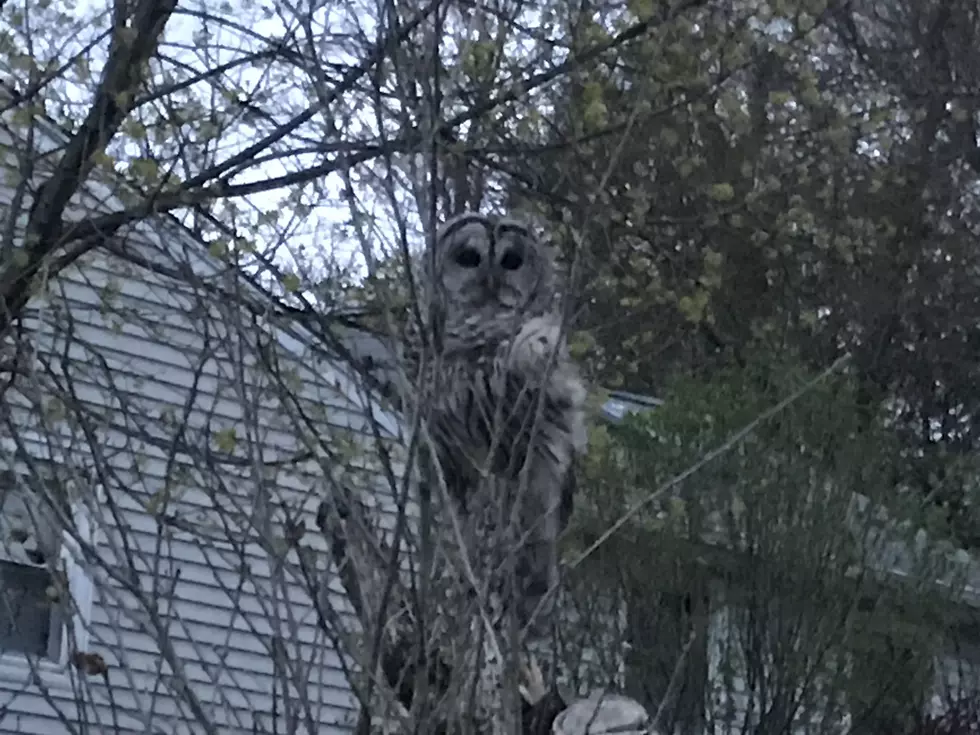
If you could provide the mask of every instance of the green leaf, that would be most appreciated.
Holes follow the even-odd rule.
[[[678,309],[688,321],[697,324],[702,322],[705,318],[705,313],[708,305],[709,295],[707,291],[703,289],[698,289],[693,295],[681,297],[678,302]]]
[[[226,239],[222,238],[214,241],[209,245],[209,251],[213,257],[224,258],[228,252],[228,243]]]
[[[655,7],[653,0],[628,0],[627,7],[634,13],[638,20],[643,21],[649,20],[654,15]]]
[[[583,88],[583,99],[585,103],[583,114],[583,121],[588,129],[595,129],[603,127],[606,123],[608,118],[608,110],[603,98],[603,87],[598,81],[589,81]]]
[[[734,197],[734,189],[730,183],[725,182],[714,184],[711,188],[709,195],[714,201],[723,202],[731,201]]]
[[[595,347],[595,340],[590,331],[584,330],[580,330],[571,335],[569,342],[569,352],[574,359],[579,360],[587,356]]]
[[[114,100],[120,109],[128,111],[133,101],[133,94],[129,91],[124,91],[114,95]]]
[[[11,67],[16,70],[28,71],[35,68],[35,62],[32,56],[22,53],[13,53],[8,58],[8,62]]]
[[[687,505],[683,499],[679,497],[673,496],[668,499],[667,506],[667,513],[670,521],[676,528],[686,524],[688,516]]]
[[[115,165],[115,160],[109,155],[104,150],[98,150],[93,153],[91,159],[93,164],[104,169],[113,169]]]
[[[263,211],[259,212],[256,220],[258,225],[275,224],[278,220],[280,214],[278,210],[273,209],[271,210]]]
[[[783,105],[789,102],[792,98],[791,92],[786,91],[772,91],[769,95],[769,100],[772,105]]]
[[[147,136],[147,132],[146,128],[141,121],[134,119],[127,119],[122,126],[122,131],[131,137],[136,140],[145,140]]]
[[[85,81],[89,79],[91,75],[88,59],[86,57],[80,56],[75,62],[75,68],[81,80]]]
[[[461,59],[461,66],[465,74],[472,79],[480,79],[486,77],[492,72],[494,59],[496,52],[496,45],[490,41],[475,41],[465,48]]]
[[[130,171],[134,176],[148,182],[156,182],[159,174],[159,166],[157,162],[152,159],[144,158],[138,158],[132,160],[129,165]]]
[[[800,98],[806,105],[815,106],[821,101],[821,95],[819,89],[814,85],[810,84],[803,88],[800,94]]]
[[[44,410],[45,418],[51,421],[59,421],[65,418],[66,414],[65,404],[58,397],[52,397],[44,406]]]
[[[721,253],[708,247],[704,253],[704,259],[706,267],[713,269],[717,269],[722,265],[723,257]]]
[[[148,514],[155,516],[163,510],[168,503],[170,496],[169,487],[165,487],[152,494],[144,506]]]
[[[233,453],[237,444],[237,430],[232,426],[231,428],[220,430],[214,433],[212,437],[215,445],[219,451],[226,453]]]

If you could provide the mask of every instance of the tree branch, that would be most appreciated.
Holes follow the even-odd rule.
[[[169,18],[176,6],[176,0],[142,0],[133,13],[131,25],[127,25],[119,4],[107,62],[92,105],[79,131],[71,138],[53,174],[41,187],[34,202],[25,231],[24,258],[11,258],[0,273],[0,333],[6,330],[12,319],[28,300],[31,281],[43,267],[48,256],[61,245],[60,238],[65,207],[93,167],[93,155],[104,149],[116,133],[131,108],[135,93],[142,80],[142,75]]]

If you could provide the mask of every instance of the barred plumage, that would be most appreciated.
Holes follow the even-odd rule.
[[[497,492],[495,503],[507,517],[516,509],[517,530],[523,538],[516,553],[518,612],[524,624],[539,605],[548,610],[545,594],[558,581],[557,538],[567,521],[574,484],[572,459],[585,448],[584,405],[586,392],[578,372],[567,353],[559,316],[551,311],[554,303],[554,268],[548,251],[526,226],[514,220],[465,212],[446,223],[439,231],[434,249],[425,255],[427,328],[438,353],[425,363],[427,382],[432,391],[430,426],[442,470],[460,509],[465,512],[476,493]],[[526,492],[519,492],[526,475]],[[495,482],[483,481],[490,474]]]

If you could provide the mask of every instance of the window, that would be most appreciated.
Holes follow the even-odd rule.
[[[84,648],[78,637],[84,636],[91,599],[91,587],[78,561],[80,548],[74,539],[87,536],[88,525],[85,518],[72,505],[65,478],[60,477],[51,462],[32,460],[30,466],[0,471],[0,655],[16,654],[62,663],[67,660],[69,649]]]
[[[974,724],[980,722],[980,709],[976,708],[980,692],[980,643],[976,643],[975,629],[967,631],[956,630],[964,640],[947,640],[945,646],[936,654],[936,680],[928,713],[936,718],[948,713],[961,716],[968,714]]]

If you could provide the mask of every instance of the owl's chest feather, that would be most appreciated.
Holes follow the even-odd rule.
[[[497,349],[469,355],[467,359],[444,362],[437,382],[436,425],[441,437],[456,449],[455,462],[506,474],[516,473],[532,451],[548,457],[563,469],[569,465],[573,454],[582,450],[585,442],[584,410],[585,389],[572,365],[559,365],[547,376],[524,375],[507,369],[501,355],[506,353],[507,345],[502,343]]]

